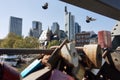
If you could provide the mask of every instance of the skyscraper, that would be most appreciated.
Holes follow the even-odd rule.
[[[29,35],[36,38],[39,38],[42,32],[42,23],[38,21],[33,21],[32,24],[32,29],[30,29],[30,31]]]
[[[72,13],[67,11],[67,7],[65,7],[65,31],[69,40],[74,40],[75,38],[75,28],[74,30],[75,26],[75,19],[74,15],[70,14]]]
[[[75,23],[75,34],[82,32],[81,31],[81,27],[76,21]]]
[[[54,22],[51,27],[52,33],[54,34],[58,34],[59,28],[59,24],[56,22]]]
[[[15,33],[17,35],[22,36],[22,18],[19,18],[11,16],[10,18],[9,29],[9,33]]]

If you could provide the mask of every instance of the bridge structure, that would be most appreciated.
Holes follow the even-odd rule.
[[[114,19],[120,21],[120,0],[59,0],[70,4],[71,4],[78,7],[83,8],[96,13],[109,17]]]

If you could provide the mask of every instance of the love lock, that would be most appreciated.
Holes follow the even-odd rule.
[[[13,67],[5,63],[1,62],[0,63],[0,80],[21,80],[21,77],[19,73],[16,69],[16,68]]]
[[[67,61],[69,61],[67,62],[71,64],[75,67],[77,67],[79,63],[78,60],[79,60],[79,56],[75,48],[75,44],[73,43],[69,43],[65,44],[62,48],[60,52],[61,56]]]
[[[86,55],[89,59],[94,65],[95,68],[100,68],[102,63],[102,53],[100,45],[95,44],[91,44],[89,45],[84,45],[83,50],[84,51]]]
[[[116,69],[120,72],[120,51],[113,51],[115,52],[111,53],[111,57],[113,62]]]
[[[96,44],[90,44],[88,45],[84,45],[84,47],[77,47],[75,48],[79,51],[83,51],[84,52],[86,56],[86,60],[88,67],[100,68],[101,67],[102,59],[102,53],[100,45]]]

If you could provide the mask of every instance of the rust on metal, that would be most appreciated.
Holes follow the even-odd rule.
[[[60,44],[60,47],[55,49],[52,53],[48,61],[48,66],[50,66],[52,68],[56,67],[57,61],[59,61],[60,57],[61,59],[60,52],[61,49],[64,45],[65,44],[69,41],[66,39]]]
[[[111,52],[111,56],[115,67],[119,72],[120,70],[120,51],[116,51],[112,53]]]
[[[102,30],[104,31],[99,31],[98,34],[98,43],[101,47],[102,48],[111,48],[112,47],[111,36],[111,32],[110,31],[106,31]]]
[[[94,65],[94,67],[99,68],[101,67],[102,61],[102,54],[100,45],[94,44],[90,44],[92,45],[84,45],[84,49],[83,49],[85,53],[89,59]]]

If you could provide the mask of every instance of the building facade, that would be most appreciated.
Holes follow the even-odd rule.
[[[75,39],[75,28],[74,30],[75,26],[75,19],[74,15],[71,14],[71,12],[67,12],[67,7],[65,7],[65,31],[67,35],[67,36],[70,41]]]
[[[33,21],[32,24],[32,29],[30,29],[29,36],[36,37],[34,38],[39,38],[42,32],[42,23],[38,21]]]
[[[51,27],[51,30],[53,34],[58,34],[59,28],[59,24],[56,22],[54,22]]]
[[[51,30],[48,28],[48,29],[43,31],[40,36],[39,39],[40,43],[44,43],[45,41],[49,41],[47,42],[51,41],[52,35],[53,35]]]
[[[59,34],[58,37],[59,35],[59,40],[62,41],[67,37],[66,33],[62,30],[59,30]]]
[[[81,27],[76,21],[75,23],[75,34],[82,32],[81,31]]]
[[[15,17],[11,16],[10,18],[9,27],[9,33],[15,33],[17,35],[22,36],[22,18]]]
[[[83,45],[88,44],[93,43],[91,44],[96,43],[96,41],[97,37],[95,36],[96,39],[92,38],[94,37],[92,36],[96,34],[92,31],[88,32],[82,31],[84,32],[78,33],[76,34],[75,38],[76,46],[85,46]],[[94,39],[95,42],[93,42]]]

